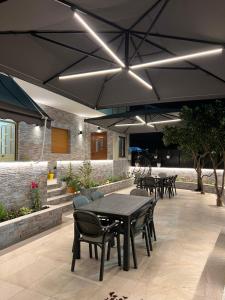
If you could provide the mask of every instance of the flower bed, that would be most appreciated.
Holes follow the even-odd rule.
[[[190,190],[194,191],[197,187],[197,186],[196,182],[190,182],[176,181],[176,188],[179,189],[183,189]],[[214,185],[208,184],[204,184],[204,188],[203,186],[204,192],[209,193],[215,193],[215,189]]]
[[[62,223],[62,208],[57,206],[53,207],[49,207],[45,209],[13,219],[0,223],[0,249],[3,249],[9,246],[25,239]]]
[[[110,183],[98,186],[97,189],[105,194],[111,193],[119,190],[122,189],[129,187],[133,185],[134,180],[133,178],[129,178],[127,179],[126,179]]]

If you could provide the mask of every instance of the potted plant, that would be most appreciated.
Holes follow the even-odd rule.
[[[31,187],[31,192],[32,204],[34,211],[38,211],[41,210],[42,206],[42,203],[40,195],[39,187],[37,182],[33,181],[32,180]]]
[[[65,175],[61,177],[61,181],[65,183],[67,187],[68,185],[68,183],[72,180],[73,180],[75,176],[73,172],[71,162],[68,167],[68,169],[66,175]]]
[[[90,198],[91,193],[96,189],[97,184],[94,183],[91,176],[93,170],[90,161],[84,161],[82,166],[80,167],[79,172],[79,180],[81,189],[80,190],[81,194],[86,196],[86,197]]]
[[[67,193],[76,193],[74,192],[79,191],[80,187],[80,186],[79,182],[78,177],[74,176],[74,178],[69,180],[67,184]]]

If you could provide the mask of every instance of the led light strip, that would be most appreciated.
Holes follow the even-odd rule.
[[[198,52],[186,55],[174,57],[175,58],[170,58],[156,61],[152,62],[149,62],[141,64],[130,66],[130,69],[134,70],[138,69],[143,68],[160,65],[164,64],[171,63],[184,60],[189,59],[206,56],[216,54],[222,53],[223,49],[224,48],[219,48],[215,49],[206,51]]]
[[[140,121],[141,123],[146,124],[146,123],[141,117],[137,116],[136,115],[136,119]]]
[[[128,70],[128,73],[139,82],[143,85],[149,89],[153,90],[152,89],[152,86],[145,81],[140,77],[133,72],[134,71]]]
[[[79,22],[91,35],[108,53],[120,66],[124,68],[125,66],[125,65],[119,58],[106,44],[91,28],[77,12],[76,13],[75,11],[74,16]]]
[[[81,78],[85,77],[98,76],[107,74],[116,73],[122,71],[122,68],[117,68],[113,69],[104,70],[89,72],[85,73],[73,74],[69,75],[65,75],[59,76],[59,78],[60,80],[69,79]]]
[[[172,123],[179,122],[182,120],[180,119],[173,119],[169,120],[159,121],[148,122],[147,124],[148,126],[152,125],[152,127],[155,123],[155,125],[158,124]]]

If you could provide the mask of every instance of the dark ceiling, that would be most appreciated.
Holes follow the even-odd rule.
[[[147,68],[136,73],[152,85],[154,90],[149,90],[128,76],[126,72],[122,72],[115,76],[102,76],[65,81],[59,81],[58,75],[106,69],[115,66],[112,60],[84,30],[76,21],[70,8],[64,4],[71,4],[73,8],[79,7],[84,13],[83,18],[89,23],[117,54],[124,61],[129,60],[132,64],[172,57],[178,55],[217,48],[225,45],[225,20],[224,16],[225,0],[125,0],[73,0],[68,1],[40,0],[36,1],[24,0],[11,0],[0,3],[0,71],[16,76],[94,108],[102,108],[116,106],[128,106],[144,104],[221,98],[225,97],[225,54],[201,58],[172,64],[163,67]],[[129,45],[129,52],[126,46],[126,40]]]

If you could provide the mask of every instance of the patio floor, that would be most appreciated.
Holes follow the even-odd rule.
[[[215,207],[215,195],[210,194],[202,195],[190,191],[178,190],[178,195],[171,199],[160,200],[157,205],[155,218],[158,241],[154,245],[154,250],[150,258],[147,256],[142,238],[137,238],[138,270],[132,269],[128,272],[118,269],[115,249],[113,249],[113,256],[110,262],[106,262],[104,278],[103,282],[98,282],[99,266],[99,261],[89,259],[87,246],[82,244],[82,259],[77,262],[75,273],[70,273],[71,251],[73,236],[73,221],[71,212],[64,216],[62,225],[13,246],[0,252],[0,300],[15,299],[19,300],[76,299],[83,299],[102,300],[107,299],[108,294],[114,290],[120,297],[127,296],[129,300],[175,300],[192,299],[217,300],[221,293],[221,287],[211,282],[210,276],[206,279],[210,287],[205,285],[204,278],[209,259],[215,251],[215,245],[225,223],[225,209]],[[225,268],[224,260],[225,250],[221,248],[217,255],[217,264],[219,257],[223,257],[223,272]],[[118,192],[129,193],[130,189],[126,189]]]

